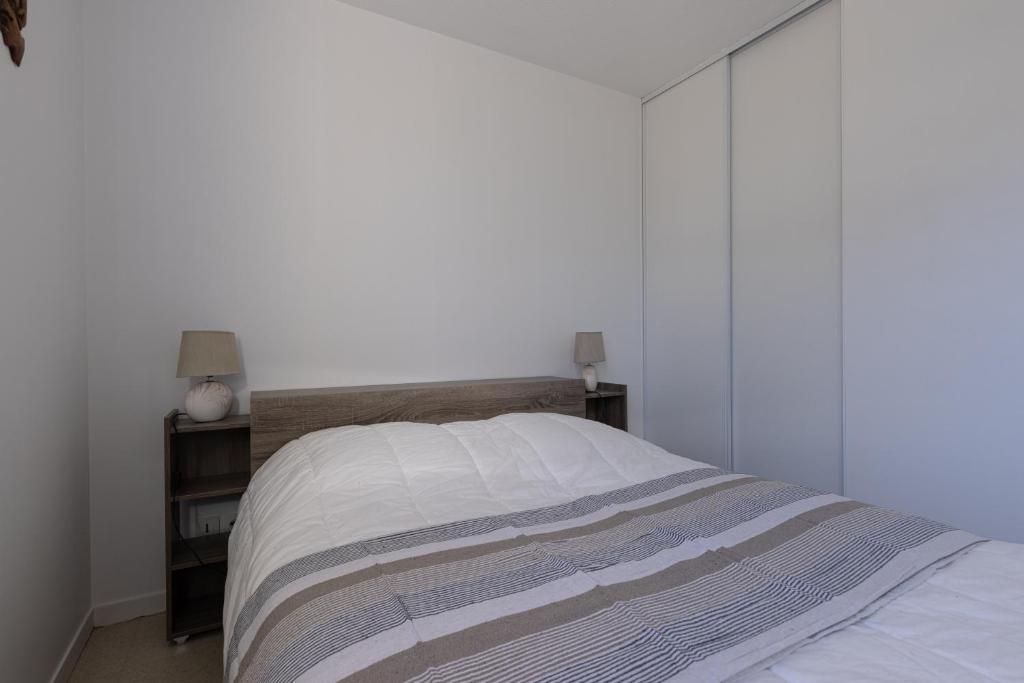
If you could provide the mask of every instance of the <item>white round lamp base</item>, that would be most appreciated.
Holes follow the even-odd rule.
[[[194,422],[207,422],[219,420],[225,417],[230,409],[233,399],[233,394],[230,388],[221,382],[207,381],[194,385],[185,396],[185,411]]]
[[[586,391],[591,392],[596,391],[598,382],[596,368],[590,364],[586,364],[582,370],[582,376],[584,380]]]

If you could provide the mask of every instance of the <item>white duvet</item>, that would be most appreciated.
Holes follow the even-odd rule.
[[[243,499],[231,538],[224,621],[227,637],[244,602],[270,572],[296,558],[350,542],[447,522],[555,504],[707,465],[674,455],[652,444],[596,422],[554,414],[511,414],[484,421],[434,425],[394,423],[332,429],[309,434],[283,447],[256,473]],[[761,683],[820,681],[1024,681],[1024,546],[988,541],[863,621],[801,648],[746,680]]]

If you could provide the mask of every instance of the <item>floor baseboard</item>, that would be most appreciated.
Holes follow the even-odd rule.
[[[54,674],[51,679],[51,683],[66,683],[69,679],[92,631],[94,623],[94,612],[91,608],[86,614],[62,658]]]
[[[93,619],[94,625],[98,627],[127,621],[138,617],[156,614],[165,611],[165,594],[163,590],[122,600],[94,606]]]
[[[64,654],[51,679],[51,683],[66,683],[69,679],[94,627],[104,626],[130,620],[138,617],[161,613],[165,608],[165,593],[161,591],[123,600],[98,605],[87,612]]]

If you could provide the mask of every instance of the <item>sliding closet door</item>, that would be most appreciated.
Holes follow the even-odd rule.
[[[988,536],[1024,543],[1024,506],[1020,503],[1024,477],[1024,265],[1024,97],[1019,70],[1024,61],[1024,3],[999,0],[901,0],[860,0],[844,4],[844,220],[847,447],[847,489],[857,498],[946,522]]]
[[[733,453],[735,470],[832,491],[841,489],[842,414],[841,303],[840,239],[841,235],[840,31],[839,2],[829,3],[735,54],[732,60],[732,192],[733,283]]]
[[[720,466],[728,466],[729,287],[728,196],[728,64],[723,59],[644,105],[645,317],[645,437],[675,453]]]

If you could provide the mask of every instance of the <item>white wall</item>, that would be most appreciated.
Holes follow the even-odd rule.
[[[630,424],[640,428],[641,363],[640,110],[639,100],[329,0],[187,3],[140,3],[127,0],[96,0],[86,19],[86,106],[90,416],[92,473],[93,587],[97,604],[158,592],[163,586],[161,415],[180,404],[188,383],[174,378],[179,330],[218,327],[238,332],[246,375],[233,381],[245,411],[250,389],[547,374],[570,375],[573,331],[603,329],[609,362],[599,370],[604,378],[631,385]]]
[[[843,212],[845,299],[847,494],[942,520],[976,532],[1024,542],[1024,509],[1019,502],[1024,475],[1024,303],[1024,91],[1020,86],[1024,4],[1002,0],[902,0],[859,0],[843,4]]]
[[[0,604],[0,679],[35,682],[49,680],[90,609],[90,573],[86,386],[84,225],[82,219],[82,155],[81,5],[73,0],[33,1],[26,36],[28,50],[20,70],[12,66],[5,47],[0,54],[0,126],[4,141],[0,151],[0,445]]]

